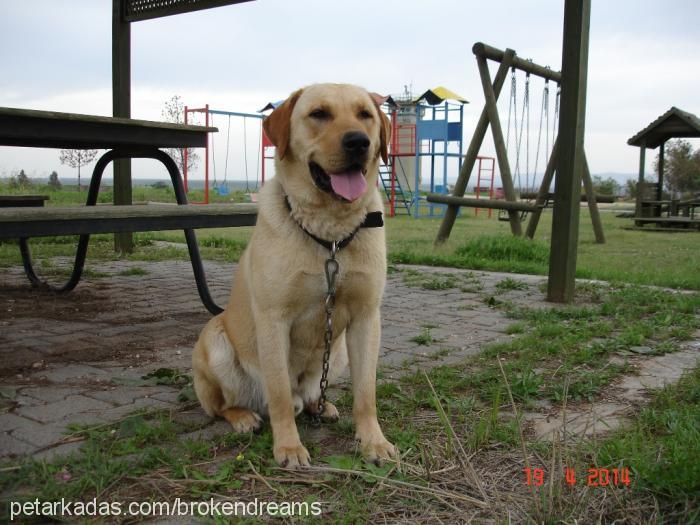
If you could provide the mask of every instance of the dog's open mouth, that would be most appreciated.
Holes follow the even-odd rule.
[[[367,185],[364,174],[365,170],[358,164],[353,164],[336,173],[328,173],[322,169],[320,165],[312,161],[309,164],[309,169],[315,184],[320,189],[334,195],[344,201],[351,202],[359,198],[365,192]]]

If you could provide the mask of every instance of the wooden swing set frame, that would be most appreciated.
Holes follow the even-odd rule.
[[[498,99],[510,68],[560,84],[562,79],[561,73],[528,60],[520,58],[513,49],[500,50],[480,42],[473,45],[472,50],[476,58],[485,99],[485,104],[466,154],[452,195],[432,194],[427,197],[428,202],[448,204],[436,241],[442,243],[448,239],[460,206],[505,210],[508,214],[512,235],[523,236],[521,213],[529,212],[530,216],[525,235],[530,238],[534,237],[542,212],[547,203],[549,191],[557,166],[558,146],[558,137],[555,138],[551,154],[546,167],[540,187],[534,202],[519,201],[514,185],[497,105]],[[490,123],[503,186],[505,200],[465,198],[464,193]],[[605,238],[590,174],[584,152],[583,161],[582,179],[595,235],[596,242],[604,244]],[[490,74],[487,60],[492,60],[500,64],[493,82]]]

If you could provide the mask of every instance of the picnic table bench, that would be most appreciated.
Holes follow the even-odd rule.
[[[208,288],[194,229],[201,228],[251,226],[255,224],[258,206],[251,204],[188,205],[180,171],[173,159],[159,148],[205,147],[208,133],[217,128],[109,117],[41,111],[0,107],[0,146],[16,146],[41,148],[90,149],[107,149],[95,165],[89,187],[85,207],[29,207],[13,206],[0,208],[0,238],[18,238],[25,272],[33,286],[49,286],[39,279],[34,270],[27,240],[31,237],[80,234],[72,275],[64,286],[52,289],[58,292],[66,292],[75,288],[82,275],[90,234],[183,229],[199,295],[205,307],[213,314],[223,311],[212,299]],[[161,162],[168,171],[175,193],[177,205],[96,205],[103,172],[112,160],[126,158],[150,158]]]
[[[697,209],[700,209],[700,198],[695,197],[687,200],[675,199],[638,199],[637,212],[634,218],[636,227],[642,227],[646,224],[656,224],[659,228],[674,227],[692,229],[692,228],[700,230],[700,217],[697,216]]]
[[[15,207],[44,206],[45,201],[49,200],[49,196],[43,195],[0,195],[0,208],[7,207]]]

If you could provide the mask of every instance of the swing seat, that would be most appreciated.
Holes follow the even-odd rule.
[[[510,221],[510,217],[507,211],[508,210],[499,210],[498,216],[498,220],[504,222],[508,222]],[[521,211],[520,214],[520,221],[523,222],[526,220],[529,212],[525,211]]]
[[[214,187],[216,193],[221,196],[228,196],[230,193],[230,189],[225,185],[220,185]]]

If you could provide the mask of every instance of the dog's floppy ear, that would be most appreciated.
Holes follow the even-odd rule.
[[[378,111],[380,122],[380,154],[383,161],[386,165],[388,162],[388,147],[391,137],[392,128],[390,119],[386,115],[381,109],[380,105],[378,104],[376,100],[373,100]]]
[[[292,112],[297,101],[302,92],[302,88],[293,93],[267,117],[263,120],[263,128],[266,135],[277,149],[279,155],[279,159],[283,159],[287,152],[289,143],[290,133],[290,121]]]

